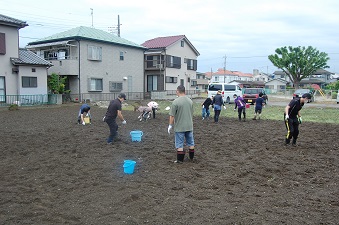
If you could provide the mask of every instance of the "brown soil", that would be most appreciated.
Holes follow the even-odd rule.
[[[0,168],[0,224],[210,224],[338,224],[339,206],[339,162],[338,125],[303,123],[297,147],[284,146],[285,127],[282,121],[269,121],[265,120],[241,122],[222,116],[218,125],[209,120],[201,121],[200,117],[194,118],[194,132],[196,144],[196,158],[194,162],[186,161],[182,164],[173,164],[176,157],[173,134],[167,135],[168,114],[157,114],[157,119],[146,122],[138,122],[137,112],[123,111],[128,124],[119,128],[120,140],[113,145],[107,145],[105,140],[109,132],[107,124],[101,121],[106,109],[92,106],[93,124],[84,126],[76,124],[79,105],[69,105],[59,107],[31,108],[14,111],[0,110],[1,151]],[[126,158],[137,162],[134,174],[128,175],[123,172],[123,162]],[[141,142],[131,142],[130,130],[142,130],[144,135]]]

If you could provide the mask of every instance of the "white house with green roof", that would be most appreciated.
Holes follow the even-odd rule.
[[[131,93],[144,92],[144,52],[147,48],[107,32],[93,28],[81,26],[67,31],[63,32],[29,43],[26,47],[54,65],[48,71],[49,75],[53,73],[68,77],[66,87],[66,89],[71,90],[71,94],[79,94],[80,101],[82,96],[86,96],[90,99],[95,97],[97,93],[118,93],[122,92]]]

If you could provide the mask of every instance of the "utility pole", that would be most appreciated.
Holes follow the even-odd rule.
[[[224,58],[224,73],[226,73],[226,59],[227,59],[226,55],[222,58]]]
[[[91,12],[92,22],[92,28],[94,28],[93,23],[93,8],[90,8]]]
[[[120,37],[120,24],[121,26],[120,21],[120,16],[118,14],[118,37]]]

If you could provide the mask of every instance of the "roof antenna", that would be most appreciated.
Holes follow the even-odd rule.
[[[93,23],[93,8],[90,8],[91,12],[92,20],[92,28],[94,28]]]

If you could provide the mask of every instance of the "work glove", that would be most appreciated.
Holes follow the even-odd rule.
[[[224,106],[223,107],[226,111],[226,106]]]
[[[83,120],[82,125],[85,125],[85,121],[84,122]]]
[[[298,119],[300,125],[302,123],[302,119],[301,115]]]
[[[286,122],[289,118],[289,115],[286,115],[285,118]]]
[[[123,120],[122,123],[123,125],[127,124],[126,120]]]
[[[172,128],[172,125],[169,125],[168,128],[168,133],[169,135]]]
[[[204,108],[203,104],[202,107],[203,108]]]
[[[102,120],[104,123],[105,121],[105,115]]]
[[[233,110],[236,111],[236,109]]]

